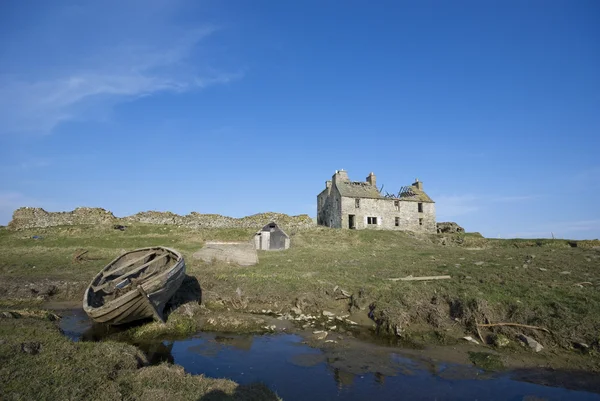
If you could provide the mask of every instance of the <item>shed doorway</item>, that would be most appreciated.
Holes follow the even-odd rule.
[[[355,229],[355,215],[350,214],[349,217],[348,221],[349,223],[349,229]]]

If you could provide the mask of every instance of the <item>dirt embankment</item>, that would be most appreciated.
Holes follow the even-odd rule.
[[[82,207],[69,212],[48,212],[41,208],[22,207],[13,212],[13,218],[7,227],[12,230],[19,230],[33,228],[73,225],[118,224],[138,223],[168,225],[193,228],[247,228],[258,229],[270,222],[274,222],[288,229],[298,229],[309,228],[315,225],[312,219],[307,215],[290,216],[282,213],[267,212],[241,218],[236,218],[214,214],[202,214],[195,212],[183,216],[170,212],[147,211],[138,213],[134,215],[121,218],[115,217],[113,213],[105,209]]]

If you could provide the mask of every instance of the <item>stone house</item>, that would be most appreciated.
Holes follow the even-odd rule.
[[[423,183],[417,180],[410,186],[404,187],[395,195],[382,195],[376,186],[376,176],[371,172],[364,182],[349,181],[347,171],[339,170],[333,175],[331,180],[326,181],[326,187],[317,197],[317,224],[334,228],[355,229],[404,230],[436,233],[436,224],[435,203],[423,190]]]

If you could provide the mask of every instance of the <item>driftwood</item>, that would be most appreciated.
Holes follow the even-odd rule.
[[[527,328],[532,329],[539,330],[552,334],[548,329],[542,327],[527,325],[515,323],[495,323],[493,324],[476,324],[476,326],[481,327],[485,327],[506,326],[511,326]]]
[[[447,279],[451,279],[451,276],[447,275],[435,276],[428,276],[414,277],[412,275],[402,278],[390,278],[387,280],[394,281],[423,281],[436,280]]]
[[[475,320],[476,326],[476,330],[479,338],[484,345],[485,345],[485,342],[483,338],[479,329],[479,323],[478,325],[477,320]]]
[[[85,255],[90,251],[87,250],[83,250],[78,252],[73,256],[73,261],[76,262],[81,262],[85,259],[84,256]]]

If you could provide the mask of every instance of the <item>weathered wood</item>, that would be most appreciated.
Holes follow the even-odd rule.
[[[146,292],[143,288],[142,285],[137,285],[137,290],[141,293],[142,297],[147,303],[153,312],[154,318],[164,324],[165,322],[164,320],[155,307],[152,303]]]
[[[527,325],[515,323],[495,323],[493,324],[477,324],[478,327],[485,327],[506,326],[513,326],[527,328],[531,329],[540,330],[551,334],[550,330],[547,329],[542,327]]]
[[[413,275],[402,278],[390,278],[387,280],[394,281],[423,281],[436,280],[447,279],[451,279],[451,276],[447,275],[435,276],[428,276],[414,277],[412,276]]]
[[[147,247],[123,254],[110,263],[93,278],[85,293],[83,303],[84,310],[93,321],[100,323],[118,325],[153,316],[157,321],[163,321],[162,312],[167,302],[178,289],[185,278],[185,262],[182,255],[173,249],[162,247]],[[139,255],[148,254],[148,252],[155,252],[160,256],[149,263],[148,271],[144,272],[129,285],[121,289],[117,295],[106,295],[102,292],[98,293],[94,292],[91,283],[96,283],[103,279],[102,272],[107,270],[119,263],[119,259]],[[133,272],[129,271],[116,278],[116,282],[120,282]],[[169,256],[168,263],[161,263],[159,258]],[[145,295],[137,288],[142,285],[141,289]]]
[[[155,250],[151,252],[150,252],[139,258],[138,258],[127,264],[111,271],[106,271],[102,272],[102,276],[107,277],[113,275],[126,269],[143,260],[156,254],[158,252]]]
[[[146,268],[160,260],[164,259],[166,257],[170,255],[166,253],[142,265],[131,271],[126,273],[121,276],[118,276],[103,284],[99,286],[92,286],[92,289],[96,292],[101,290],[107,287],[111,283],[120,278],[120,281],[125,280],[131,276]],[[106,276],[109,277],[111,276]]]

